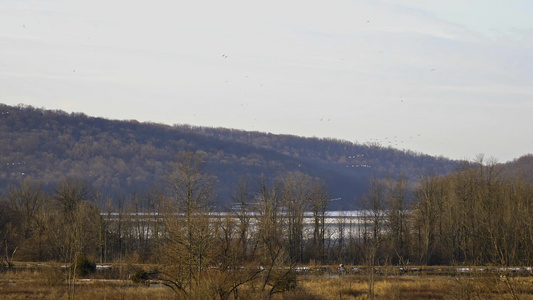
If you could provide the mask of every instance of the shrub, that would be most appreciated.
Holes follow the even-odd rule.
[[[133,283],[140,284],[145,284],[146,286],[148,279],[149,281],[149,273],[142,269],[138,270],[137,270],[132,274],[130,275],[130,279],[131,279]]]
[[[77,275],[82,276],[86,276],[91,273],[94,273],[96,270],[96,265],[95,263],[90,261],[87,257],[82,255],[78,257],[75,263]]]

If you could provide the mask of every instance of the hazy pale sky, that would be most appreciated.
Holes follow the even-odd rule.
[[[533,0],[451,0],[447,1],[405,0],[258,1],[242,0],[154,1],[1,0],[0,5],[0,102],[12,105],[24,104],[115,119],[132,119],[162,123],[222,127],[306,136],[331,137],[359,143],[376,142],[386,146],[460,159],[472,159],[480,153],[504,162],[533,151],[533,33]]]

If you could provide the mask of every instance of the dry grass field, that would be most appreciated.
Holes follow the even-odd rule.
[[[533,276],[509,276],[496,272],[475,273],[450,275],[445,272],[438,273],[439,268],[428,274],[377,274],[374,283],[374,299],[533,299]],[[274,295],[269,298],[268,294],[259,291],[257,284],[244,286],[239,291],[237,299],[371,299],[369,292],[369,278],[364,269],[357,274],[352,274],[329,272],[318,274],[308,272],[297,276],[297,287],[291,291]],[[26,264],[13,270],[0,273],[0,299],[70,299],[63,271],[60,265],[37,265]],[[74,299],[178,299],[171,289],[154,280],[149,285],[135,284],[128,278],[127,272],[108,272],[93,273],[87,278],[76,279]],[[217,295],[209,290],[208,281],[205,290],[196,292],[193,299],[220,299]],[[229,299],[235,299],[233,293]]]
[[[438,276],[422,276],[418,277],[408,276],[377,277],[374,287],[374,299],[381,299],[533,299],[533,278],[519,277],[509,279],[497,277],[460,277]],[[353,277],[342,278],[340,282],[338,278],[301,278],[299,287],[317,299],[370,299],[369,292],[368,278],[355,276]]]

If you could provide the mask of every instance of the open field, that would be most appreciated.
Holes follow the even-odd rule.
[[[380,267],[375,270],[374,299],[533,299],[533,277],[529,268],[411,267],[407,270],[397,267]],[[287,292],[273,295],[270,299],[370,299],[369,288],[369,268],[353,266],[340,269],[330,266],[318,267],[296,267],[296,288]],[[76,279],[75,288],[70,290],[70,296],[74,293],[76,299],[177,299],[173,291],[156,279],[150,280],[144,284],[137,284],[128,279],[132,271],[139,268],[152,268],[153,266],[136,266],[100,265],[96,272],[85,277]],[[17,263],[12,270],[0,273],[0,299],[69,299],[69,290],[65,278],[64,267],[60,264]],[[261,292],[257,284],[253,282],[241,287],[238,292],[237,299],[269,299],[268,294]],[[196,294],[195,299],[220,299],[213,291],[213,283],[216,279],[205,279],[205,291]],[[228,299],[236,299],[232,293]]]

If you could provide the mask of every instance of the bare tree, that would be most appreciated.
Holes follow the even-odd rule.
[[[43,208],[46,200],[46,194],[42,191],[41,184],[27,179],[21,182],[19,186],[10,185],[8,188],[7,200],[14,213],[11,223],[18,237],[17,242],[19,255],[21,255],[26,259],[33,259],[44,260],[44,242],[45,244],[43,218],[44,212]]]
[[[209,255],[210,250],[209,246],[212,236],[209,224],[209,211],[214,191],[214,178],[203,172],[204,159],[201,155],[188,151],[180,153],[168,176],[168,186],[169,196],[172,200],[171,207],[168,211],[165,221],[166,234],[162,249],[165,261],[168,267],[165,273],[168,286],[174,289],[176,293],[188,295],[192,292],[193,285],[198,285],[202,272],[212,259]]]
[[[74,298],[76,290],[75,282],[78,271],[78,258],[86,255],[96,257],[98,250],[98,230],[99,211],[89,200],[90,195],[88,187],[83,181],[71,178],[67,178],[58,184],[54,198],[58,209],[55,214],[50,215],[47,223],[49,239],[60,259],[67,266],[65,274],[68,287],[68,292],[69,298]]]
[[[213,246],[217,267],[209,272],[211,284],[214,288],[211,294],[216,293],[222,299],[227,299],[233,294],[235,299],[237,299],[240,286],[246,283],[256,280],[262,271],[253,261],[248,261],[249,258],[243,255],[242,243],[240,236],[242,233],[239,223],[239,219],[230,214],[225,215],[221,215],[212,221],[215,228],[215,242]]]
[[[393,251],[398,260],[403,262],[409,258],[409,236],[408,213],[408,208],[409,195],[408,182],[406,178],[403,174],[400,174],[396,180],[389,179],[386,194],[387,201],[386,202],[387,207],[386,214],[390,244]]]
[[[310,202],[311,209],[313,217],[313,239],[312,241],[313,257],[318,258],[321,264],[325,263],[325,220],[327,208],[330,200],[330,197],[327,191],[324,181],[318,179],[313,185],[311,189]]]
[[[77,178],[69,177],[61,181],[60,181],[55,191],[55,198],[59,209],[67,216],[74,211],[77,205],[83,200],[87,199],[90,195],[89,188],[87,184],[83,181]]]
[[[13,265],[12,264],[14,254],[18,246],[15,245],[19,242],[14,240],[12,226],[11,222],[13,218],[14,212],[5,199],[2,197],[0,200],[0,255],[3,259],[0,259],[0,271],[3,271],[7,269],[11,269]]]
[[[365,258],[364,258],[369,270],[369,293],[370,299],[374,299],[375,292],[374,290],[375,268],[378,258],[377,256],[380,251],[384,235],[385,223],[385,210],[386,206],[385,199],[385,188],[383,182],[375,176],[369,180],[369,192],[363,196],[362,201],[365,214],[364,220],[365,224],[365,230],[363,244],[363,251]],[[369,227],[366,226],[368,222]]]
[[[418,230],[419,252],[419,261],[423,261],[427,265],[429,265],[431,260],[432,255],[438,245],[438,241],[439,235],[437,229],[438,219],[442,212],[442,189],[440,189],[438,177],[429,175],[422,179],[419,187],[416,192],[417,202],[415,209],[416,226]]]
[[[248,252],[250,245],[249,237],[251,236],[250,229],[252,214],[251,210],[252,208],[252,199],[251,186],[250,182],[245,179],[241,177],[238,182],[236,189],[232,192],[232,200],[234,204],[235,208],[235,214],[238,220],[238,243],[241,249],[241,254],[245,260],[248,256]]]
[[[281,180],[283,185],[282,192],[283,201],[282,201],[285,211],[284,219],[286,219],[287,233],[288,240],[287,241],[290,258],[295,262],[303,262],[303,223],[304,213],[308,208],[310,202],[312,190],[312,179],[310,176],[300,172],[291,172],[284,175]]]
[[[286,238],[284,234],[284,222],[281,201],[282,188],[281,183],[276,181],[269,187],[265,179],[262,175],[259,181],[259,189],[257,197],[256,211],[257,217],[257,229],[255,237],[257,248],[257,258],[263,273],[261,290],[264,291],[268,289],[270,295],[287,290],[294,287],[294,264],[290,258],[289,252],[286,246]],[[286,266],[286,269],[282,269],[281,266]]]

